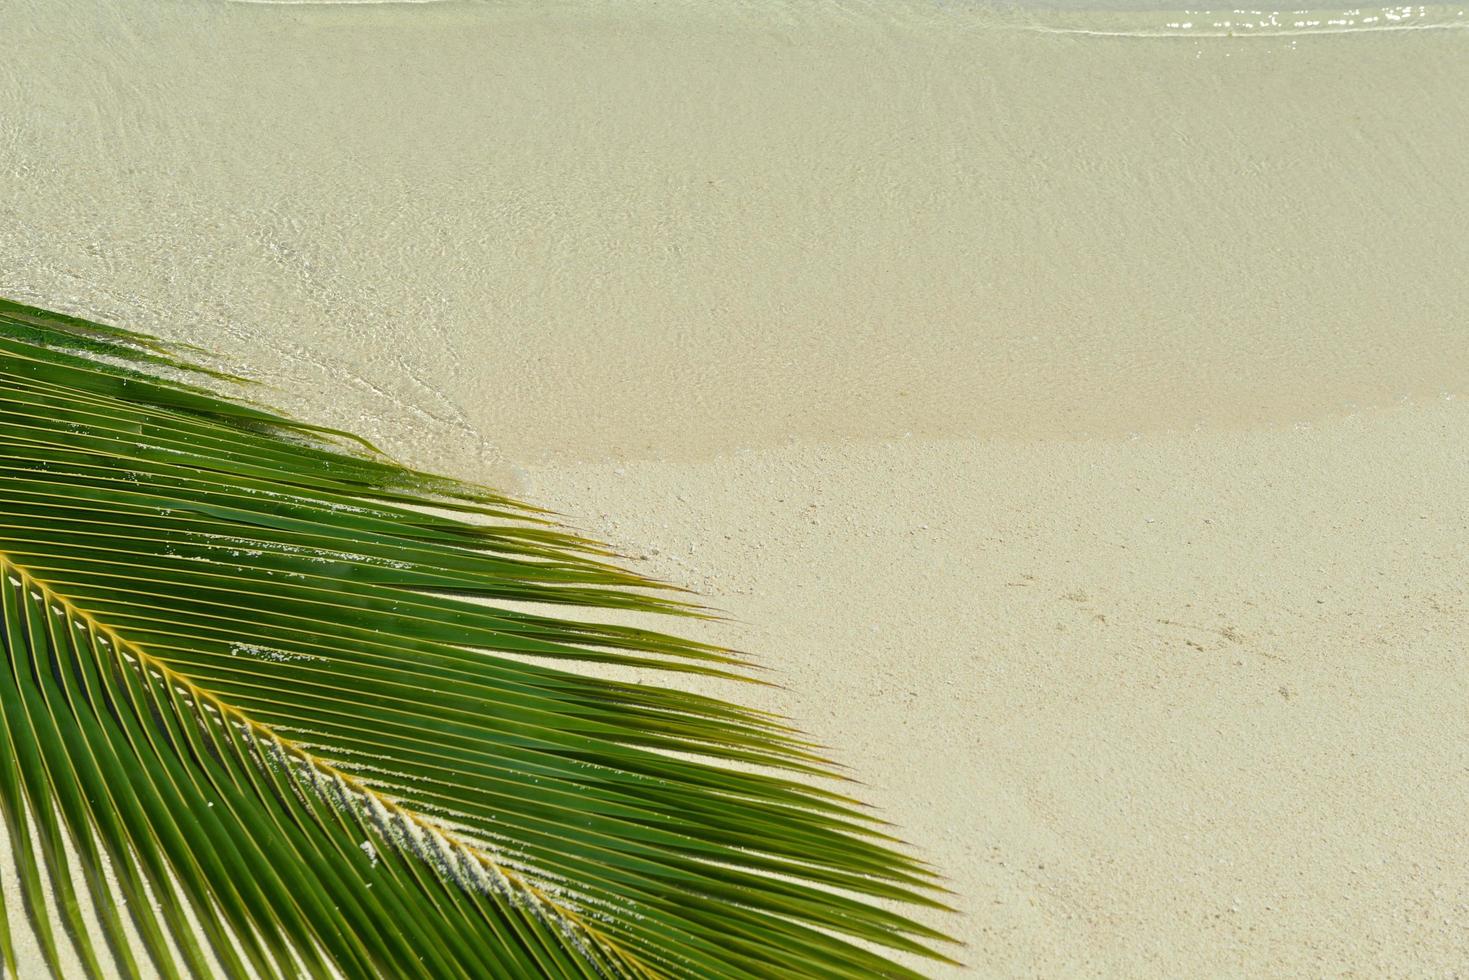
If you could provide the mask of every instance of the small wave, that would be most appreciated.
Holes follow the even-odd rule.
[[[1464,9],[1408,5],[1376,8],[1351,8],[1339,11],[1299,9],[1286,11],[1262,9],[1192,10],[1170,13],[1125,15],[1101,24],[1094,15],[1083,22],[1014,24],[1014,29],[1037,33],[1106,37],[1139,38],[1183,37],[1189,38],[1258,37],[1285,38],[1309,35],[1448,30],[1469,28],[1469,17]],[[1066,19],[1082,19],[1075,12]]]
[[[452,2],[452,0],[226,0],[226,2],[237,4],[258,5],[301,6],[390,5],[413,5]]]

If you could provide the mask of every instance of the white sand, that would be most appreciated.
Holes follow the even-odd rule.
[[[790,689],[762,701],[796,717],[872,785],[869,795],[953,878],[967,916],[952,925],[970,945],[964,958],[984,976],[1448,976],[1469,962],[1469,709],[1466,505],[1469,500],[1468,405],[1456,402],[1371,414],[1295,430],[1060,444],[913,441],[772,450],[699,463],[580,466],[534,472],[532,497],[594,516],[590,526],[648,555],[646,565],[674,582],[699,589],[742,621],[708,634],[761,653]]]
[[[1469,963],[1469,727],[1466,391],[1469,127],[1456,124],[1469,83],[1469,37],[1450,11],[1426,9],[1393,33],[1350,27],[1168,28],[1176,14],[995,14],[967,4],[808,2],[307,6],[0,3],[11,38],[0,74],[0,292],[204,343],[277,385],[286,408],[371,435],[402,459],[508,485],[645,557],[644,567],[706,593],[738,621],[709,634],[759,654],[791,687],[768,698],[829,744],[926,855],[950,874],[965,916],[946,921],[980,975],[1440,975]]]

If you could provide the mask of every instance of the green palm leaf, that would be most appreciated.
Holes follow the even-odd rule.
[[[532,509],[498,495],[341,448],[348,436],[305,425],[190,383],[182,351],[120,329],[0,301],[0,793],[27,913],[52,972],[60,972],[57,931],[64,930],[91,975],[110,957],[123,975],[482,977],[507,976],[908,976],[881,948],[943,959],[927,945],[944,937],[892,910],[904,904],[940,908],[934,879],[850,799],[809,779],[829,770],[814,748],[777,718],[700,695],[578,673],[578,661],[737,677],[744,661],[732,652],[657,632],[524,611],[522,603],[700,615]],[[72,884],[73,863],[99,917],[89,925]],[[0,922],[6,967],[17,972],[8,924]],[[122,917],[128,916],[146,958],[136,958]],[[57,924],[43,896],[54,889]]]

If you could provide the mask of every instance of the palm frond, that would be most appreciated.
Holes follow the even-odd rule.
[[[42,889],[53,888],[59,923],[93,976],[109,956],[123,975],[210,976],[209,955],[229,976],[554,977],[914,976],[881,949],[932,957],[942,936],[892,908],[942,906],[935,878],[853,800],[809,777],[830,773],[819,752],[779,718],[694,693],[586,675],[578,662],[746,677],[737,653],[660,632],[524,611],[522,602],[691,616],[701,612],[614,563],[605,548],[557,528],[545,513],[477,487],[407,469],[348,445],[349,435],[302,424],[188,378],[201,370],[228,385],[239,379],[190,364],[181,350],[128,331],[0,300],[0,804],[13,842],[22,900],[51,970],[60,971],[57,934]],[[85,922],[71,881],[75,861],[101,926]],[[0,921],[6,967],[17,972],[8,925]],[[134,958],[122,916],[130,918],[146,959]]]

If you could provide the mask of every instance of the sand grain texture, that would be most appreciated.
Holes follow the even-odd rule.
[[[760,653],[789,692],[742,695],[794,715],[872,787],[868,795],[952,878],[966,916],[954,924],[977,974],[989,976],[1449,976],[1469,959],[1469,854],[1462,815],[1469,800],[1469,595],[1465,589],[1469,462],[1461,439],[1469,409],[1445,402],[1300,430],[1057,445],[908,442],[766,451],[705,463],[582,467],[533,473],[530,494],[554,506],[608,515],[589,526],[646,556],[647,565],[672,581],[701,591],[741,620],[709,635]]]

